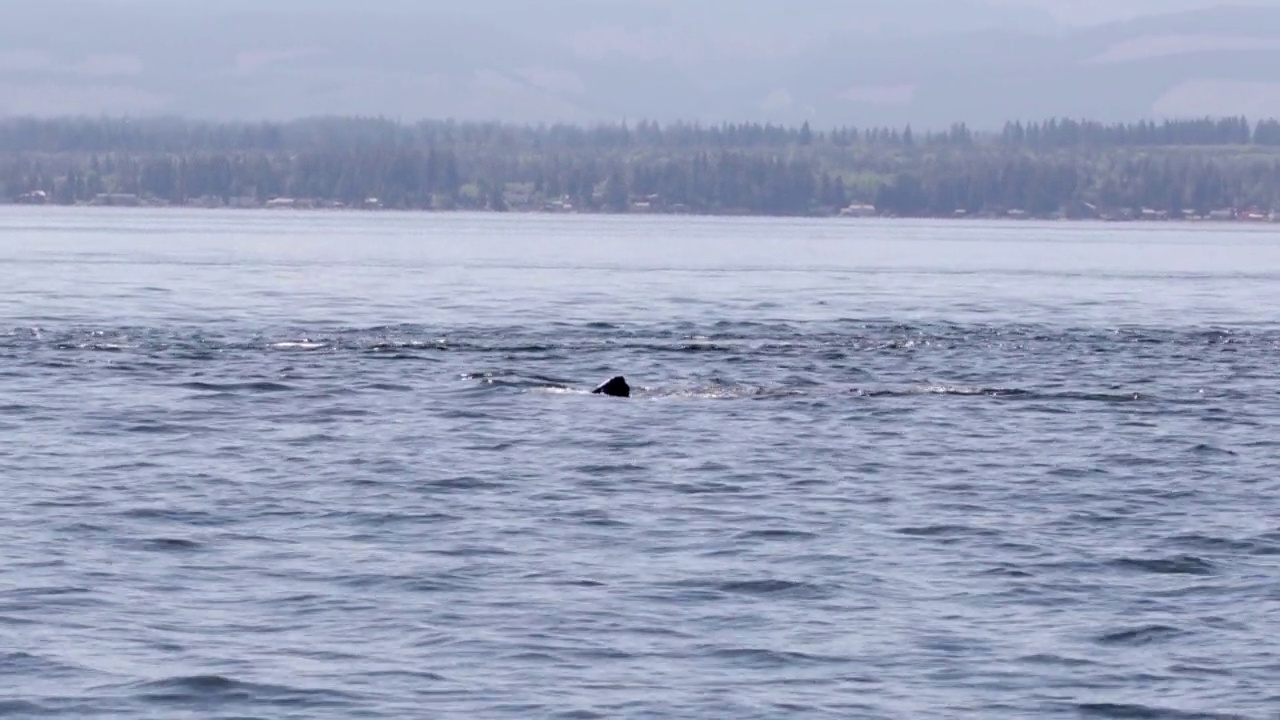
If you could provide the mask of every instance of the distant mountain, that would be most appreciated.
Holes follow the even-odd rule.
[[[347,0],[280,0],[270,5],[239,0],[190,7],[153,0],[50,0],[7,8],[0,29],[0,114],[172,114],[220,119],[282,119],[319,114],[380,115],[407,120],[422,118],[496,119],[523,122],[637,119],[750,120],[797,123],[943,127],[956,120],[988,128],[1011,118],[1086,117],[1107,121],[1164,115],[1280,114],[1280,9],[1236,7],[1185,12],[1088,27],[1058,25],[1044,12],[962,0],[906,0],[869,4],[830,0],[684,1],[670,0],[477,0],[449,5],[391,0],[359,6]]]

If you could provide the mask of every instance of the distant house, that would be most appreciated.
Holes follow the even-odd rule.
[[[841,217],[873,217],[877,215],[877,210],[875,206],[870,204],[855,203],[843,208],[839,213]]]
[[[204,195],[199,197],[187,198],[186,205],[190,207],[209,208],[221,208],[224,204],[222,197],[211,195]]]
[[[267,201],[264,206],[269,209],[313,209],[317,205],[316,201],[310,198],[277,197]]]
[[[535,195],[532,189],[528,187],[512,185],[508,185],[502,192],[503,201],[507,206],[515,208],[524,208],[533,204]]]
[[[550,200],[544,204],[544,211],[551,212],[574,212],[574,206],[567,194],[558,199]]]
[[[141,205],[141,199],[137,194],[129,193],[99,193],[91,200],[91,204],[96,205],[109,206],[136,207]]]
[[[42,190],[36,190],[18,195],[15,199],[15,202],[20,204],[41,205],[48,203],[48,196],[46,192]]]

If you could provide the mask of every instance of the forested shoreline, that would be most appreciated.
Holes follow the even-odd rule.
[[[1233,118],[1114,124],[1058,119],[1032,123],[1010,122],[999,132],[976,132],[959,123],[944,132],[913,132],[911,128],[815,128],[755,124],[625,123],[587,127],[564,125],[530,126],[442,121],[407,124],[378,118],[320,118],[280,123],[216,123],[167,118],[10,118],[0,120],[0,202],[225,207],[309,207],[568,212],[744,214],[797,216],[986,217],[1267,220],[1280,214],[1280,121]]]

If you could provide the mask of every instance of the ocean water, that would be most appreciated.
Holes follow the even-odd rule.
[[[19,718],[1280,718],[1280,234],[1268,227],[169,211],[0,208],[0,716]],[[637,389],[630,400],[589,395],[590,387],[620,373]]]

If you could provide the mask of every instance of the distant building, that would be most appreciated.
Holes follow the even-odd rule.
[[[199,197],[187,198],[186,205],[190,207],[211,208],[219,208],[225,206],[221,197],[213,195],[205,195]]]
[[[316,201],[310,198],[277,197],[267,201],[264,206],[269,209],[314,209],[317,205]]]
[[[873,217],[877,215],[877,208],[870,204],[856,203],[843,208],[839,213],[841,217]]]
[[[129,193],[100,193],[92,199],[91,204],[96,205],[111,206],[134,207],[141,205],[141,199],[137,194]]]
[[[574,212],[574,206],[567,194],[558,199],[548,201],[544,206],[544,211],[553,212]]]
[[[36,190],[18,195],[15,199],[15,202],[21,204],[40,205],[47,204],[48,200],[48,196],[46,192],[42,190]]]
[[[502,193],[503,200],[509,207],[518,208],[526,208],[534,203],[534,192],[529,188],[509,185]]]

